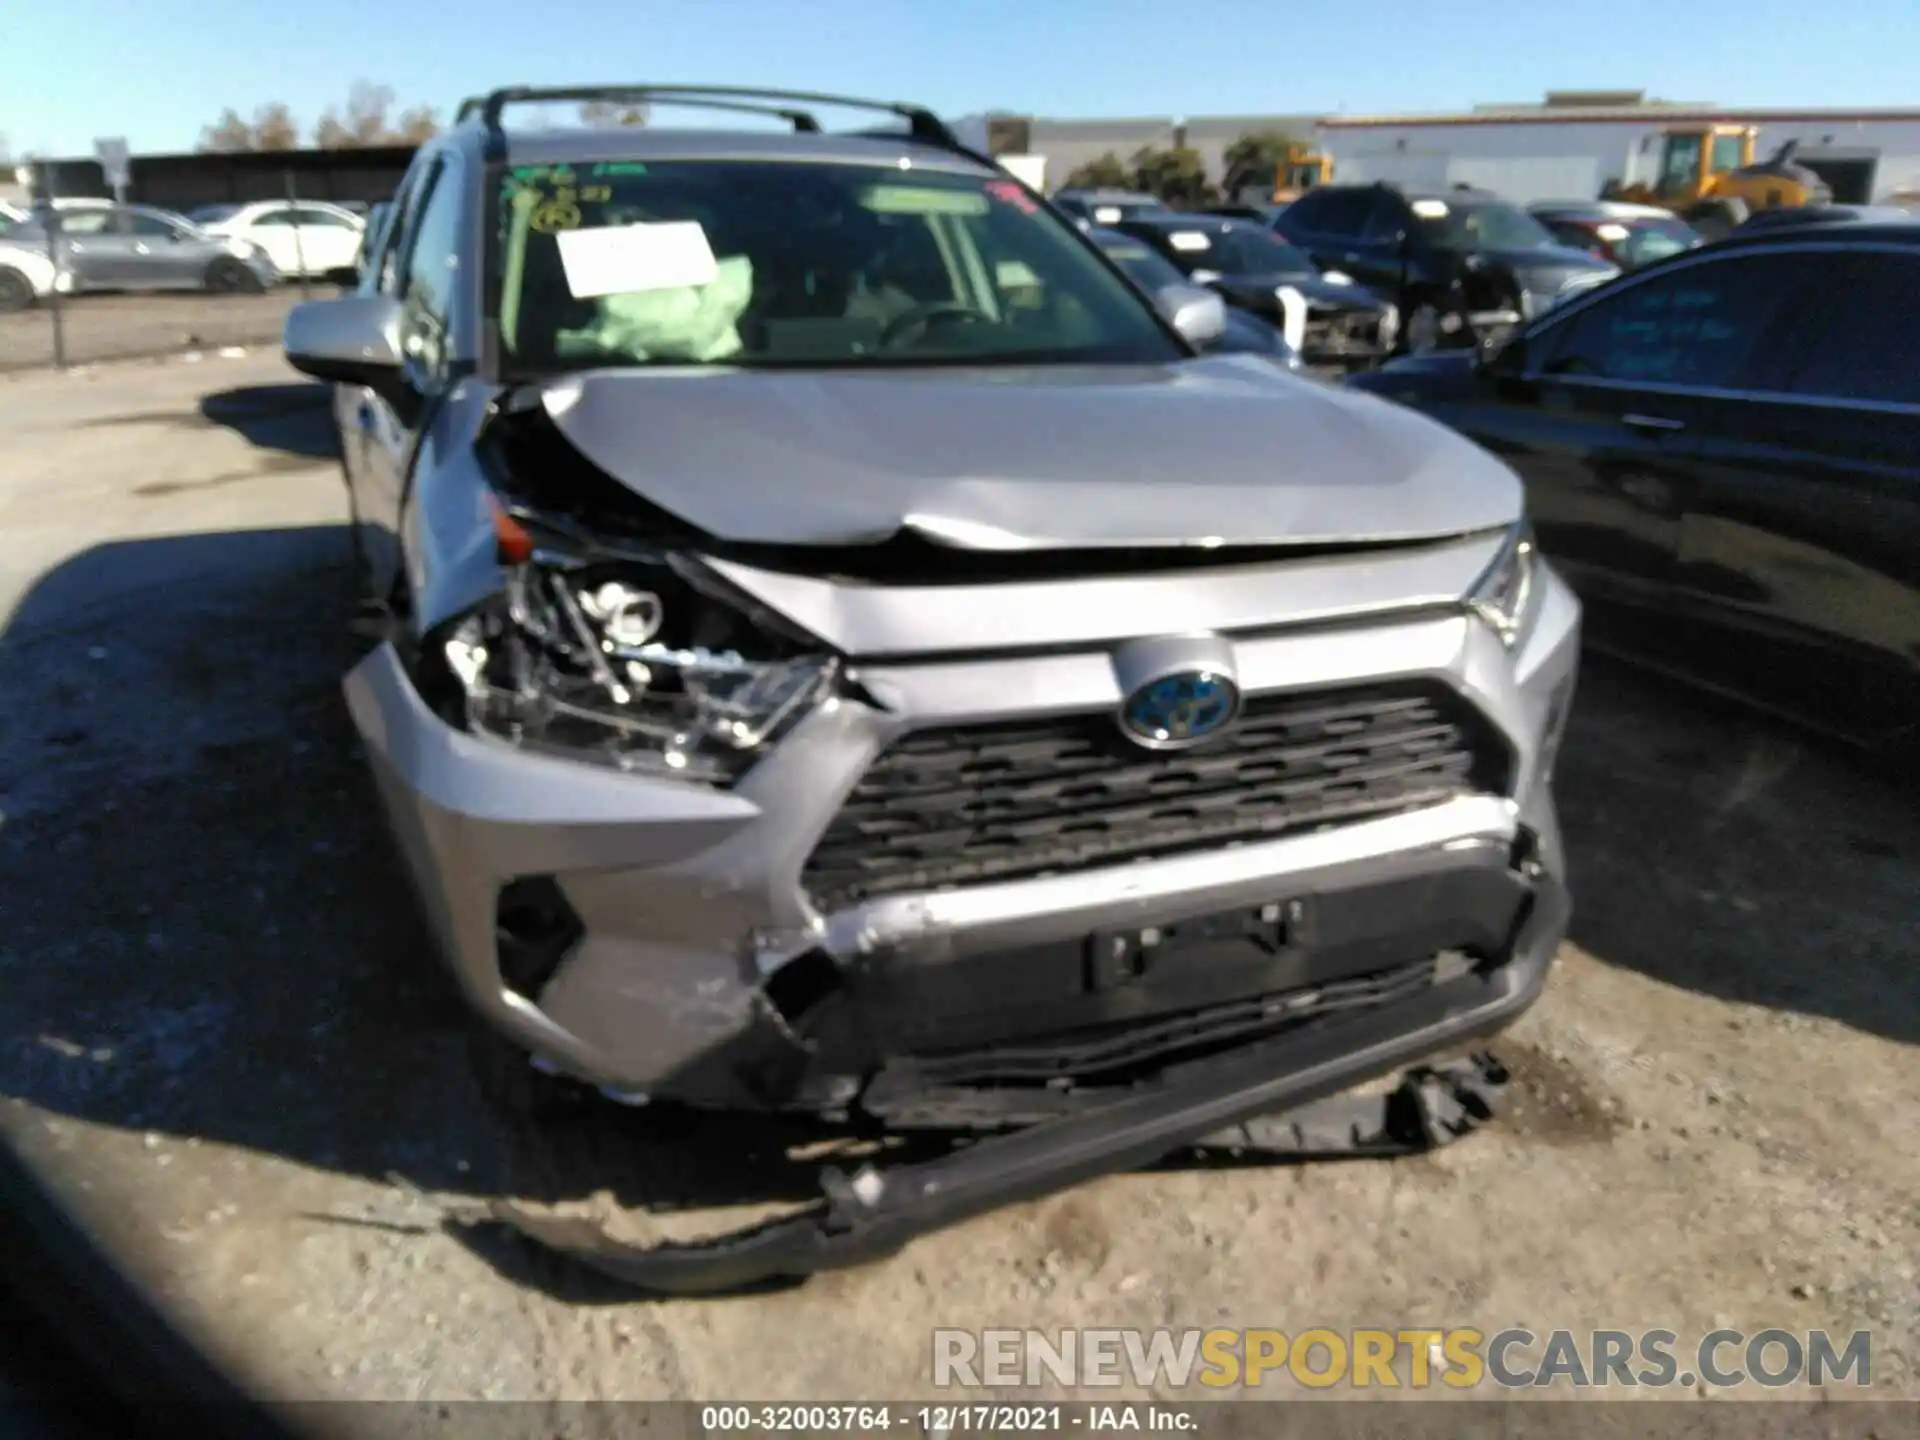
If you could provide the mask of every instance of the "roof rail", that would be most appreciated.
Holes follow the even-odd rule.
[[[463,100],[456,117],[456,124],[477,114],[488,133],[488,157],[498,160],[506,149],[500,119],[508,105],[550,102],[637,104],[660,101],[672,104],[770,114],[789,121],[797,132],[818,132],[821,127],[809,111],[787,105],[831,105],[888,112],[906,119],[911,139],[978,158],[930,109],[906,103],[879,101],[822,93],[735,86],[622,84],[618,85],[553,87],[514,86],[496,89],[484,97]],[[788,102],[776,106],[756,102]]]

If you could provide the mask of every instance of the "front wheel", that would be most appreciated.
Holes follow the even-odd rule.
[[[0,267],[0,313],[15,313],[29,309],[34,303],[36,297],[33,286],[22,273],[12,268]]]
[[[265,286],[256,273],[238,260],[224,257],[213,262],[206,273],[205,288],[211,293],[237,293],[254,294],[263,293]]]

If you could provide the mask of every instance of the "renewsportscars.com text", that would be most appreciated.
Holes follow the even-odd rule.
[[[1407,1328],[1391,1329],[1306,1329],[1291,1334],[1276,1329],[1142,1330],[1125,1329],[934,1331],[932,1378],[936,1388],[977,1388],[1035,1386],[1231,1387],[1287,1384],[1315,1388],[1516,1388],[1695,1387],[1870,1385],[1871,1335],[1861,1330],[1836,1338],[1825,1332],[1715,1330],[1687,1344],[1672,1329],[1557,1331]]]

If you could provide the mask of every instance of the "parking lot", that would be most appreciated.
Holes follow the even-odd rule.
[[[497,1234],[444,1218],[447,1205],[503,1192],[558,1203],[611,1188],[630,1211],[737,1205],[809,1195],[812,1175],[768,1129],[719,1124],[665,1140],[613,1106],[563,1148],[494,1120],[468,1079],[459,1004],[431,960],[341,706],[336,680],[350,662],[343,497],[320,390],[257,352],[240,358],[0,377],[0,563],[7,618],[0,635],[0,885],[10,917],[0,949],[0,1118],[8,1135],[184,1322],[250,1379],[280,1394],[371,1398],[906,1397],[930,1394],[929,1327],[1427,1325],[1872,1330],[1875,1391],[1920,1398],[1920,986],[1914,985],[1920,819],[1913,801],[1851,756],[1595,659],[1587,666],[1559,781],[1577,908],[1547,996],[1497,1048],[1518,1076],[1513,1113],[1481,1135],[1420,1160],[1158,1172],[1114,1177],[920,1240],[895,1259],[771,1295],[697,1302],[642,1302]],[[45,327],[39,312],[0,323],[0,365],[19,326]],[[263,318],[286,294],[220,303]]]

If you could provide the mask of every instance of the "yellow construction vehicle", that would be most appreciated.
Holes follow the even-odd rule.
[[[1658,169],[1652,181],[1610,182],[1600,198],[1669,207],[1711,239],[1727,232],[1755,210],[1832,203],[1831,190],[1818,174],[1792,160],[1798,141],[1788,141],[1766,160],[1755,163],[1756,129],[1727,123],[1667,127],[1662,133]]]
[[[1329,182],[1333,168],[1331,158],[1306,144],[1290,143],[1276,169],[1271,197],[1274,204],[1288,204],[1309,189]]]

